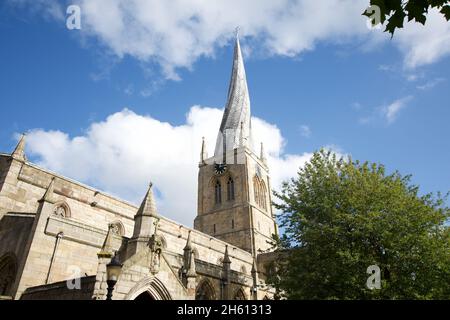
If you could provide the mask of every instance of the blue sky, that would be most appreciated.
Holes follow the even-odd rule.
[[[243,25],[241,33],[253,115],[281,136],[270,150],[275,161],[288,161],[289,155],[298,156],[296,164],[301,162],[313,151],[324,146],[329,146],[356,159],[382,162],[390,171],[397,169],[404,174],[413,174],[413,182],[419,184],[423,192],[450,191],[450,145],[449,141],[450,61],[450,37],[440,34],[442,27],[418,32],[428,32],[427,39],[434,37],[440,41],[440,47],[426,46],[412,29],[389,40],[389,36],[378,31],[361,31],[354,35],[343,29],[344,37],[327,29],[319,35],[308,35],[306,47],[296,44],[285,50],[288,40],[282,39],[283,31],[279,31],[278,44],[270,44],[256,25]],[[144,53],[127,48],[118,50],[116,40],[96,30],[92,11],[88,12],[81,30],[67,30],[62,14],[49,13],[47,7],[30,2],[10,0],[0,5],[0,118],[2,122],[0,133],[0,152],[11,152],[16,142],[18,132],[32,132],[28,153],[32,161],[135,202],[145,194],[144,181],[140,179],[121,189],[109,176],[90,177],[82,168],[73,171],[74,164],[64,165],[65,157],[53,158],[51,153],[78,151],[88,153],[86,149],[74,147],[73,137],[92,139],[88,134],[96,124],[108,124],[108,116],[122,112],[126,107],[134,116],[166,123],[177,132],[177,127],[186,125],[186,115],[192,113],[192,106],[224,108],[231,68],[234,21],[201,46],[201,52],[166,60],[147,47]],[[38,150],[48,140],[50,146],[55,132],[65,136],[52,150]],[[162,186],[158,192],[165,211],[180,209],[170,205]],[[167,213],[169,217],[186,222],[191,219],[192,213],[182,215]],[[133,161],[124,160],[123,170],[133,170]],[[159,176],[160,185],[169,184],[171,177]],[[211,132],[198,134],[215,137],[218,127]],[[171,45],[177,46],[177,39],[168,34]],[[164,138],[153,136],[143,138],[143,142]],[[198,169],[193,165],[189,175],[195,177]],[[419,59],[407,55],[412,51],[419,52]],[[137,145],[135,151],[146,149],[146,145]],[[421,57],[420,52],[438,52]],[[79,164],[90,154],[81,154]],[[131,39],[137,27],[129,30]],[[203,33],[191,32],[200,39]],[[32,134],[43,139],[37,143]],[[99,156],[96,160],[100,162],[107,160]],[[284,29],[274,24],[275,31]],[[83,1],[78,1],[83,13]],[[364,23],[359,20],[347,24]],[[116,161],[123,159],[120,153]],[[149,170],[148,175],[157,174]]]

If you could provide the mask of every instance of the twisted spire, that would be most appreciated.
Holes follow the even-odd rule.
[[[237,148],[243,144],[251,149],[251,124],[250,101],[244,64],[239,40],[238,31],[237,29],[235,43],[232,73],[229,88],[227,101],[217,140],[215,152],[216,157],[221,156],[227,151]]]

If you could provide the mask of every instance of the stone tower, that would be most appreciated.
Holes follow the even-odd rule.
[[[273,214],[271,203],[271,191],[269,170],[267,165],[262,143],[259,157],[254,151],[253,141],[258,137],[252,137],[251,123],[250,102],[243,59],[238,37],[236,37],[234,52],[233,67],[226,106],[217,139],[214,156],[208,159],[204,140],[202,145],[201,160],[199,166],[198,193],[198,214],[194,223],[194,228],[245,250],[255,255],[271,248],[270,240],[273,234],[278,234],[277,226]]]

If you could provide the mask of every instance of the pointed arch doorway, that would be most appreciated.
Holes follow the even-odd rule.
[[[133,287],[130,291],[126,297],[126,300],[146,301],[161,300],[173,300],[169,292],[165,286],[162,281],[155,277],[147,277],[142,280]]]
[[[152,301],[157,300],[147,291],[144,292],[137,296],[134,300],[140,302]]]

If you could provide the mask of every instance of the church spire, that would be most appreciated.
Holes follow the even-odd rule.
[[[202,137],[202,141],[201,154],[201,163],[204,163],[205,161],[208,157],[206,146],[206,144],[205,137]]]
[[[225,252],[223,260],[224,265],[228,265],[232,263],[231,262],[229,255],[228,249],[228,245],[226,245]]]
[[[220,157],[226,152],[238,148],[241,144],[241,139],[244,146],[251,147],[251,124],[250,101],[243,58],[240,46],[238,33],[236,33],[232,73],[229,88],[227,101],[216,145],[215,153],[215,157]]]
[[[108,231],[105,239],[100,252],[98,255],[108,256],[112,256],[113,254],[113,242],[112,244],[113,238],[113,224],[109,224],[108,227]]]
[[[25,152],[25,139],[26,135],[24,134],[23,133],[15,149],[11,155],[14,159],[22,161],[26,161]]]
[[[261,143],[260,156],[260,160],[264,163],[266,164],[267,163],[266,154],[265,156],[264,145],[262,141]]]
[[[135,222],[133,236],[133,238],[147,238],[154,234],[156,227],[155,222],[159,217],[157,212],[156,205],[153,193],[153,185],[154,184],[150,183],[147,193],[141,205],[134,218]]]
[[[147,193],[136,215],[141,215],[152,216],[157,217],[158,216],[156,208],[156,204],[154,199],[153,190],[153,184],[151,183],[150,182],[149,187]]]

